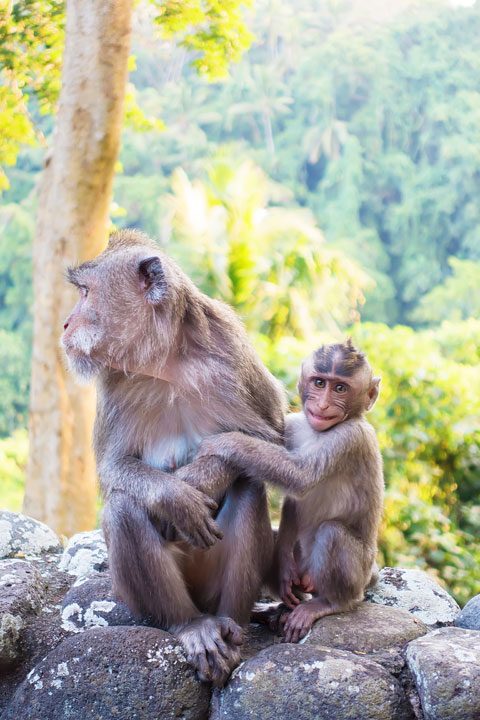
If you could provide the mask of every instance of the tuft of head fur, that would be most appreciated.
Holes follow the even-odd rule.
[[[337,374],[344,377],[350,377],[362,369],[371,370],[364,353],[360,351],[354,346],[350,337],[343,343],[338,343],[322,346],[313,353],[313,365],[316,372],[328,374]]]
[[[113,232],[109,237],[107,246],[102,254],[120,250],[123,248],[128,248],[138,246],[145,248],[151,248],[158,251],[158,244],[143,232],[135,229],[125,229],[123,230]]]

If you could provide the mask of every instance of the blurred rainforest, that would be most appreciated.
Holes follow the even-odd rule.
[[[189,0],[181,12],[174,1],[136,3],[124,125],[110,214],[112,226],[141,228],[158,239],[203,290],[232,304],[241,316],[266,365],[287,385],[293,406],[300,360],[319,343],[352,334],[382,379],[381,396],[370,417],[377,430],[385,462],[386,500],[380,563],[429,569],[440,577],[461,603],[478,591],[480,512],[480,97],[480,3],[336,0],[257,0],[243,11],[234,0],[225,3],[229,16],[222,25],[217,3]],[[64,6],[60,0],[25,0],[0,4],[0,364],[0,505],[21,510],[26,465],[32,328],[32,248],[38,202],[37,186],[55,122],[64,38]],[[212,10],[207,32],[200,32],[205,5]]]

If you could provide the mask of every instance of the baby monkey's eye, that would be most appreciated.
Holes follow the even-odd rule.
[[[347,386],[341,383],[337,383],[335,386],[335,392],[340,393],[345,393],[347,390]]]
[[[324,380],[320,378],[316,378],[315,377],[314,382],[315,387],[320,388],[324,388],[325,386],[325,380]]]
[[[78,287],[80,294],[83,298],[86,298],[88,296],[89,290],[86,286],[82,285],[78,286]]]

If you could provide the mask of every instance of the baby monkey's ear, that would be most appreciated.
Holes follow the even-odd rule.
[[[373,406],[378,398],[381,379],[380,377],[373,377],[370,383],[369,388],[367,392],[368,400],[366,406],[366,411],[369,411]]]
[[[152,304],[157,304],[162,300],[166,293],[167,285],[164,272],[160,258],[156,256],[153,256],[141,261],[138,267],[139,276],[141,289],[142,289],[148,302]]]

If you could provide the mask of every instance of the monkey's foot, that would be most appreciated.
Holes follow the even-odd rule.
[[[269,630],[279,635],[288,615],[291,611],[285,604],[281,603],[279,604],[271,605],[262,609],[257,609],[254,607],[250,617],[251,622],[265,624],[269,629]]]
[[[192,621],[175,633],[185,650],[188,660],[194,667],[200,680],[206,682],[212,682],[215,687],[223,687],[232,671],[240,662],[240,646],[243,642],[243,629],[230,618],[205,615]]]
[[[296,607],[281,621],[283,625],[283,642],[290,642],[295,643],[305,637],[312,627],[313,623],[317,620],[328,615],[334,614],[343,611],[339,605],[333,605],[321,600],[313,599],[302,603]]]

